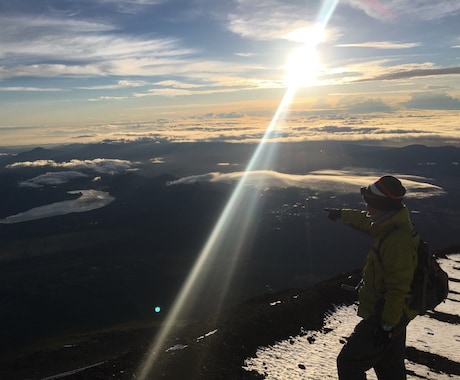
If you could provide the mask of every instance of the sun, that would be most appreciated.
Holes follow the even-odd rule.
[[[285,67],[286,71],[286,80],[289,87],[308,87],[314,85],[316,81],[318,71],[321,65],[318,54],[314,46],[309,46],[296,49],[290,55],[287,63]]]
[[[297,88],[304,87],[309,87],[317,84],[317,76],[322,66],[322,64],[317,49],[317,45],[324,40],[324,32],[316,28],[305,33],[302,38],[305,42],[298,48],[291,52],[284,67],[286,72],[286,80],[288,87],[293,87]]]

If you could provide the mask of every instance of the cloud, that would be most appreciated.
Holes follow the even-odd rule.
[[[285,88],[284,72],[280,69],[291,48],[306,40],[322,40],[321,36],[313,34],[325,11],[315,2],[302,3],[277,0],[262,2],[255,0],[240,0],[230,3],[203,0],[181,4],[180,15],[168,13],[173,6],[166,1],[116,0],[85,1],[81,2],[66,2],[54,8],[24,10],[0,16],[0,23],[6,32],[0,35],[0,78],[8,80],[14,85],[5,85],[3,91],[46,91],[38,87],[21,87],[21,77],[52,78],[67,91],[66,96],[69,100],[82,93],[74,90],[107,91],[87,97],[90,102],[105,102],[116,106],[121,101],[129,99],[134,101],[127,107],[147,101],[141,98],[149,96],[168,98],[163,101],[172,103],[171,99],[197,95],[225,94],[231,97],[234,92],[258,89]],[[396,75],[394,68],[391,73],[384,69],[374,72],[368,62],[364,63],[359,71],[337,66],[347,61],[345,56],[341,62],[334,60],[333,47],[330,43],[350,35],[347,30],[350,26],[343,22],[341,12],[350,11],[349,6],[360,9],[379,2],[348,1],[340,4],[325,31],[323,48],[326,65],[320,76],[324,84],[349,83],[353,80],[378,80],[381,75]],[[372,40],[368,42],[337,45],[401,50],[421,46],[416,42]],[[195,22],[202,22],[204,17],[212,18],[208,31],[214,37],[205,43],[196,39],[195,33],[186,32]],[[126,11],[138,13],[138,18],[118,14]],[[190,16],[184,26],[177,22],[186,14]],[[388,9],[402,7],[399,3],[386,3]],[[145,21],[149,19],[156,28],[147,27]],[[72,81],[63,81],[63,77],[71,77]],[[167,2],[169,6],[154,7]],[[251,40],[263,41],[255,45]],[[140,24],[132,27],[134,20]],[[214,45],[223,38],[218,47]],[[16,4],[8,8],[15,10]],[[128,91],[135,88],[135,94]],[[88,77],[96,79],[89,82]]]
[[[263,2],[255,0],[239,0],[237,8],[232,10],[228,17],[228,21],[227,28],[232,32],[246,39],[261,41],[278,40],[285,40],[295,42],[305,43],[309,39],[316,38],[321,39],[334,36],[336,32],[332,26],[329,26],[327,33],[322,36],[317,35],[317,17],[318,9],[316,4],[311,4],[307,2],[303,3],[300,9],[298,5],[281,1],[271,1]]]
[[[224,64],[216,62],[206,62],[211,66],[206,68],[204,64],[202,69],[196,68],[196,72],[192,74],[193,69],[190,65],[187,69],[190,73],[181,73],[190,77],[194,75],[196,80],[203,76],[207,76],[207,83],[200,85],[174,81],[175,84],[171,86],[170,82],[168,86],[164,84],[172,81],[160,82],[154,85],[158,87],[149,89],[145,92],[138,92],[131,94],[135,97],[139,98],[151,96],[159,96],[170,97],[208,95],[225,93],[226,94],[248,90],[272,88],[285,88],[283,81],[258,80],[249,78],[224,76],[216,72],[215,68],[222,69],[222,72],[228,71],[228,67]],[[238,70],[244,70],[243,66]]]
[[[50,217],[72,213],[89,211],[104,207],[112,202],[116,199],[108,193],[94,190],[78,190],[69,192],[69,194],[82,194],[79,198],[75,200],[65,201],[59,202],[34,208],[24,212],[10,216],[4,219],[0,219],[0,224],[9,224],[35,220]]]
[[[63,91],[63,89],[57,88],[49,88],[29,87],[24,87],[16,86],[14,87],[0,87],[0,91],[11,92],[58,92]]]
[[[80,170],[90,170],[102,174],[118,174],[132,170],[136,170],[136,167],[140,165],[140,163],[126,160],[116,159],[105,159],[100,158],[92,160],[80,160],[76,159],[66,162],[56,162],[53,160],[42,160],[18,162],[7,165],[6,168],[11,169],[33,167],[45,167],[60,168]]]
[[[4,32],[0,36],[0,57],[2,64],[0,71],[0,78],[7,78],[30,75],[40,77],[70,75],[117,75],[128,74],[132,75],[151,74],[153,66],[157,74],[174,72],[173,66],[183,63],[183,59],[194,51],[180,47],[178,40],[173,38],[153,38],[147,35],[132,36],[120,33],[116,25],[108,22],[96,22],[58,17],[53,17],[49,16],[9,16],[0,17],[0,23]]]
[[[451,75],[460,75],[460,67],[449,67],[447,68],[436,68],[426,69],[422,68],[418,69],[398,70],[393,69],[388,72],[378,76],[361,79],[356,80],[356,82],[374,81],[389,80],[396,80],[412,78],[417,77],[440,76]]]
[[[289,174],[272,171],[261,171],[225,173],[215,172],[199,175],[186,177],[170,182],[169,185],[185,185],[200,182],[215,182],[234,183],[243,179],[243,176],[246,185],[261,188],[282,188],[291,187],[306,188],[318,191],[328,191],[344,193],[349,193],[358,192],[361,186],[366,186],[375,181],[382,174],[360,170],[352,171],[342,170],[322,170],[320,171],[314,171],[304,175]],[[408,191],[407,197],[413,197],[420,198],[434,196],[439,196],[445,193],[441,187],[428,183],[426,178],[411,175],[397,174],[393,174],[400,179]]]
[[[394,19],[411,20],[434,20],[460,13],[460,3],[456,0],[440,0],[435,2],[423,0],[388,0],[384,1],[380,0],[371,1],[353,0],[346,0],[343,2],[355,8],[363,11],[369,16],[376,19],[393,21]]]
[[[103,12],[104,16],[90,20],[81,20],[76,17],[63,16],[61,12],[23,16],[11,15],[0,17],[0,23],[8,33],[0,34],[0,79],[12,79],[22,77],[52,78],[67,77],[95,77],[126,76],[130,78],[135,75],[162,77],[167,77],[167,80],[148,81],[123,79],[111,84],[80,85],[75,88],[83,90],[102,90],[113,91],[150,86],[146,91],[133,94],[105,94],[90,98],[89,101],[114,101],[147,96],[160,96],[171,97],[200,94],[204,95],[216,92],[236,91],[264,87],[269,81],[255,81],[247,78],[243,73],[258,70],[252,63],[231,64],[226,60],[210,60],[206,57],[202,48],[184,48],[184,40],[170,35],[160,36],[160,32],[153,37],[150,30],[144,33],[132,30],[115,16],[112,8]],[[161,2],[126,1],[122,2],[110,1],[117,4],[141,6],[157,4]],[[21,86],[5,86],[4,91],[19,91]],[[108,6],[107,1],[97,1],[98,6]],[[73,12],[84,18],[84,13]],[[28,91],[37,90],[29,87]],[[201,79],[203,83],[196,83]]]
[[[401,127],[397,128],[396,127],[390,128],[360,126],[346,125],[341,126],[337,125],[325,125],[325,126],[309,128],[307,129],[318,132],[319,135],[329,134],[337,137],[342,136],[346,139],[351,138],[354,136],[361,136],[362,139],[368,136],[374,139],[378,139],[378,136],[383,135],[388,136],[407,135],[412,136],[418,134],[423,135],[427,132],[421,128],[419,129],[406,129]],[[362,121],[356,120],[355,122],[351,121],[350,124],[362,124]]]
[[[372,112],[365,114],[351,114],[349,110],[357,103],[366,102],[365,98],[348,96],[352,102],[342,103],[340,107],[335,103],[324,109],[316,110],[292,109],[289,113],[289,118],[275,127],[269,137],[269,141],[284,143],[291,142],[333,140],[344,141],[373,141],[378,140],[391,145],[398,144],[411,144],[415,141],[422,143],[458,144],[460,140],[460,130],[458,126],[458,112],[443,111],[409,110],[403,109],[403,105],[398,104],[400,110],[392,112]],[[263,116],[246,114],[244,118],[228,119],[215,117],[214,113],[200,114],[195,117],[176,120],[162,120],[138,123],[120,123],[96,125],[89,127],[79,139],[84,142],[103,141],[107,143],[118,143],[126,141],[183,142],[216,141],[234,143],[259,143],[261,138],[270,122],[272,115]],[[42,135],[53,136],[53,129],[46,129]],[[138,163],[133,162],[128,168],[135,169]],[[65,142],[68,136],[63,136]]]
[[[119,80],[114,84],[101,85],[87,86],[82,86],[78,87],[78,89],[89,90],[112,90],[117,89],[136,88],[143,87],[149,85],[150,83],[146,81],[138,80],[137,81],[133,80]]]
[[[108,101],[121,100],[128,99],[128,97],[126,96],[102,96],[98,98],[91,98],[87,100],[91,102]]]
[[[70,181],[74,179],[87,177],[89,176],[85,174],[77,171],[65,171],[61,172],[50,172],[19,183],[20,186],[29,187],[42,187],[46,185],[57,185],[65,183]]]
[[[164,164],[166,162],[164,158],[162,157],[154,157],[156,158],[151,158],[150,161],[152,164]]]
[[[418,43],[407,43],[397,42],[381,41],[379,42],[367,42],[351,44],[339,44],[335,46],[340,47],[356,47],[365,48],[386,49],[406,49],[420,46],[422,44]]]
[[[146,6],[153,6],[161,4],[166,2],[168,0],[97,0],[95,1],[101,4],[113,4],[116,10],[121,13],[132,14],[137,14],[140,12],[144,11]]]
[[[364,11],[368,16],[379,19],[384,20],[389,19],[393,19],[395,16],[394,10],[387,0],[387,4],[383,4],[380,0],[374,1],[347,0],[343,1],[349,5],[360,10]]]
[[[215,114],[214,117],[225,119],[231,118],[229,119],[236,118],[242,118],[246,115],[236,112],[226,112],[228,113],[223,113]]]
[[[158,81],[153,84],[159,86],[163,87],[182,88],[182,89],[186,88],[190,89],[203,87],[206,83],[191,83],[183,82],[176,80],[165,80],[161,81]]]
[[[345,97],[340,100],[337,105],[342,108],[345,108],[349,112],[356,114],[370,113],[379,112],[391,112],[395,109],[384,102],[379,98],[372,98],[361,100],[352,96],[353,97]]]
[[[460,110],[460,100],[452,97],[446,94],[442,94],[429,92],[422,93],[417,93],[411,94],[411,98],[409,101],[402,103],[406,108],[434,110],[438,109],[445,110]]]

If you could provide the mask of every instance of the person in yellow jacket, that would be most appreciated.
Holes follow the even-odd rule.
[[[367,211],[347,209],[326,209],[329,218],[333,220],[341,219],[343,223],[370,235],[373,239],[373,246],[366,259],[363,271],[363,276],[358,293],[359,304],[358,315],[363,319],[357,325],[337,358],[337,365],[339,380],[357,380],[366,379],[366,371],[373,367],[379,380],[406,380],[405,357],[406,325],[417,315],[416,311],[410,309],[407,304],[414,272],[417,264],[417,247],[419,238],[410,219],[408,210],[402,201],[406,190],[399,180],[392,176],[384,176],[368,186],[361,188],[361,193],[366,204]]]

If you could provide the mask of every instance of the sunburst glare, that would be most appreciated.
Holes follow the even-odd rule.
[[[303,46],[296,49],[289,55],[285,66],[287,86],[297,88],[313,86],[317,83],[317,77],[322,65],[316,46],[324,40],[324,29],[322,28],[316,27],[311,30],[304,31],[302,34]]]
[[[218,305],[222,304],[233,278],[239,257],[250,236],[254,213],[259,201],[247,193],[248,175],[255,170],[267,170],[271,168],[271,164],[276,157],[277,145],[273,142],[269,143],[275,128],[285,116],[292,101],[299,83],[310,83],[315,77],[319,62],[316,52],[316,47],[323,35],[323,31],[339,0],[326,0],[322,6],[314,33],[308,34],[303,47],[299,52],[295,52],[288,65],[289,76],[293,78],[283,97],[275,114],[272,119],[246,168],[245,173],[236,186],[202,250],[198,256],[171,308],[162,327],[152,343],[139,370],[138,379],[143,380],[149,378],[161,349],[171,333],[175,323],[203,301],[204,291],[212,288],[219,296]],[[220,277],[213,282],[210,278],[216,278],[213,268],[219,267],[226,267],[226,272],[219,273]]]

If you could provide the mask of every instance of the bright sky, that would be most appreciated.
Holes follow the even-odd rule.
[[[261,0],[0,0],[0,146],[75,141],[88,142],[108,138],[167,137],[176,141],[213,138],[236,139],[242,128],[265,128],[273,116],[288,86],[295,84],[298,88],[285,121],[292,140],[341,137],[363,138],[363,133],[331,128],[352,127],[362,124],[389,128],[387,139],[415,130],[413,137],[460,139],[458,120],[460,108],[460,2],[456,0],[329,0],[323,1]],[[295,134],[299,127],[316,127],[315,133]]]

